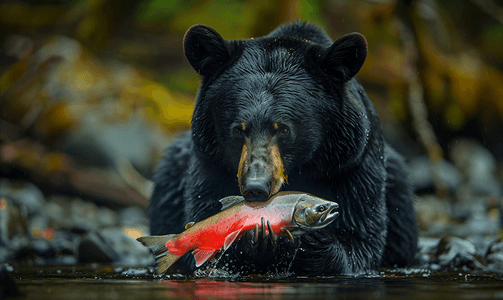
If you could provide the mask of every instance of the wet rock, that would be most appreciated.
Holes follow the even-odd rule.
[[[49,241],[43,238],[35,238],[37,239],[32,239],[26,244],[15,252],[15,259],[21,261],[29,261],[36,264],[44,264],[51,261],[55,257],[56,253],[54,249]]]
[[[120,216],[121,225],[124,226],[130,226],[147,225],[148,223],[148,218],[146,212],[142,209],[138,207],[134,206],[133,207],[129,207],[121,210],[119,214]]]
[[[7,248],[8,247],[0,247],[0,263],[5,262],[14,257],[14,254],[12,250]]]
[[[23,238],[13,239],[9,244],[9,248],[12,250],[9,258],[14,258],[21,261],[28,261],[39,264],[51,263],[66,264],[71,264],[77,262],[75,257],[77,252],[76,247],[77,243],[80,239],[79,235],[64,231],[56,231],[51,228],[38,228],[34,227],[32,230],[32,236]]]
[[[437,263],[442,266],[451,268],[466,267],[472,270],[485,270],[487,267],[487,263],[483,256],[478,253],[476,247],[468,241],[454,236],[446,236],[441,239],[435,253]]]
[[[54,239],[49,241],[50,246],[56,254],[57,256],[62,255],[77,255],[77,246],[80,242],[81,238],[79,235],[66,231],[58,231],[55,235]]]
[[[488,269],[493,272],[497,272],[502,273],[503,271],[503,252],[495,252],[497,253],[492,253],[487,256],[486,259],[488,263]]]
[[[499,210],[499,203],[496,198],[489,197],[481,197],[480,194],[474,193],[469,187],[461,187],[456,192],[456,201],[451,204],[451,216],[457,221],[452,223],[450,234],[463,238],[474,237],[478,236],[484,239],[492,237],[500,230],[501,224],[501,220]]]
[[[475,214],[479,214],[484,213],[487,209],[486,198],[477,197],[472,194],[468,191],[463,195],[459,195],[459,197],[456,197],[456,202],[453,203],[451,213],[453,217],[461,221],[464,221],[470,218]]]
[[[72,200],[70,208],[71,214],[70,218],[73,222],[75,227],[87,232],[91,231],[95,231],[96,229],[118,225],[119,219],[117,213],[107,208],[103,208],[99,207],[93,203],[84,201],[78,198]]]
[[[452,235],[464,238],[470,238],[478,236],[483,239],[494,236],[501,229],[501,220],[498,208],[489,205],[489,202],[487,198],[476,197],[468,192],[464,195],[457,197],[455,201],[450,199],[440,199],[434,195],[428,195],[418,196],[415,204],[415,208],[419,227],[423,235],[431,237],[441,237],[445,235]]]
[[[451,208],[448,200],[443,200],[439,199],[433,195],[418,196],[414,205],[415,207],[419,227],[424,235],[432,237],[440,237],[448,233],[452,224],[454,221],[451,215]]]
[[[491,152],[474,140],[463,139],[459,139],[450,144],[450,156],[456,167],[462,172],[464,179],[470,188],[479,192],[485,195],[491,195],[502,196],[502,188],[495,175],[496,173],[496,160]]]
[[[112,246],[118,254],[120,258],[119,262],[126,265],[144,265],[153,264],[153,259],[150,250],[143,246],[133,238],[127,235],[124,231],[125,227],[121,228],[111,228],[105,229],[100,231],[100,236]]]
[[[440,238],[436,238],[426,237],[420,236],[418,240],[418,252],[416,257],[418,262],[418,265],[422,267],[423,268],[428,268],[430,265],[434,256],[433,254],[435,251],[439,243]]]
[[[49,245],[51,248],[51,256],[45,257],[46,261],[52,263],[62,265],[69,265],[78,263],[77,256],[77,244],[75,241],[64,239],[49,241]],[[80,241],[80,238],[77,240]]]
[[[469,216],[461,223],[455,225],[452,230],[452,234],[460,237],[479,236],[483,237],[486,236],[494,236],[500,229],[500,220],[493,220],[487,215],[488,210],[486,205],[483,205],[474,203],[473,205],[468,205],[471,209],[465,214]]]
[[[25,215],[19,207],[9,198],[4,196],[0,196],[0,263],[16,257],[16,253],[21,249],[29,244],[30,236]]]
[[[44,229],[48,228],[49,226],[48,220],[46,216],[42,214],[40,214],[30,218],[29,222],[29,226],[32,236],[35,235],[40,235]],[[33,236],[37,238],[41,236]]]
[[[78,258],[79,262],[87,263],[92,262],[110,263],[117,262],[121,259],[118,254],[112,246],[98,234],[94,232],[91,232],[84,237],[80,243],[78,250]]]
[[[150,270],[142,268],[141,269],[137,268],[130,268],[121,272],[121,276],[126,277],[143,277],[148,275]]]
[[[492,242],[487,251],[487,255],[493,254],[496,253],[503,253],[503,240],[499,239],[496,239],[496,240]]]
[[[33,239],[31,243],[30,242],[30,247],[34,252],[37,256],[47,258],[54,256],[54,252],[52,248],[50,246],[48,241],[44,239],[40,238],[38,239]]]
[[[495,240],[494,236],[489,237],[483,236],[471,236],[466,238],[465,239],[474,245],[477,250],[478,251],[476,252],[485,257],[489,250],[490,246],[494,243],[496,239]]]
[[[101,228],[115,226],[119,224],[119,217],[117,213],[106,207],[99,207],[95,204],[78,198],[71,198],[63,196],[54,196],[47,199],[48,204],[45,208],[45,214],[49,219],[50,225],[57,229],[71,230],[81,234],[93,232]]]
[[[70,217],[69,221],[73,222],[72,229],[78,232],[90,232],[94,231],[99,228],[99,220],[96,219],[98,208],[95,204],[89,202],[85,202],[79,199],[75,199],[71,202],[70,209]]]
[[[149,250],[123,232],[123,228],[106,228],[94,233],[91,233],[85,236],[81,242],[78,249],[79,255],[79,262],[93,262],[118,263],[128,265],[146,265],[154,263]]]
[[[28,182],[13,182],[4,178],[0,180],[0,194],[8,197],[17,205],[22,209],[25,210],[28,216],[39,214],[42,208],[45,203],[45,199],[43,193],[34,185]]]
[[[488,267],[491,271],[502,272],[503,272],[503,242],[501,239],[497,239],[490,245],[488,250],[487,252],[486,259],[488,263]]]
[[[119,225],[120,219],[119,215],[114,211],[106,207],[100,207],[98,211],[97,212],[96,218],[99,222],[99,226],[100,228],[104,228],[111,227]]]
[[[421,156],[413,159],[408,163],[409,177],[418,193],[430,191],[434,189],[434,184],[431,169],[431,164],[429,158],[426,156]],[[450,190],[454,190],[460,186],[462,177],[460,173],[451,163],[443,159],[438,167],[440,177]]]
[[[81,119],[81,123],[78,129],[73,131],[69,137],[65,142],[64,151],[75,157],[84,164],[105,167],[114,167],[116,163],[116,159],[119,157],[129,160],[142,174],[150,174],[154,166],[152,157],[146,153],[156,153],[156,156],[161,155],[163,147],[168,143],[168,139],[160,132],[156,130],[150,123],[146,121],[143,114],[136,114],[123,119],[118,122],[103,122],[110,115],[114,115],[114,111],[121,108],[116,106],[117,99],[110,98],[103,101],[108,102],[100,110],[92,111],[87,114]],[[94,151],[89,151],[90,147]]]
[[[44,215],[48,218],[48,222],[53,228],[57,229],[64,228],[68,228],[70,223],[68,219],[68,207],[66,210],[62,204],[58,203],[58,199],[61,197],[48,197],[47,202],[43,209]]]
[[[25,216],[23,215],[21,209],[8,197],[0,195],[0,246],[7,247],[14,238],[18,236],[28,236],[28,228]]]

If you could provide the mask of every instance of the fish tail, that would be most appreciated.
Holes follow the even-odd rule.
[[[155,261],[156,269],[155,274],[159,275],[163,273],[177,261],[180,257],[180,255],[170,254],[166,246],[167,241],[177,237],[177,234],[168,234],[170,235],[158,236],[146,236],[138,238],[137,240],[152,251],[155,256]]]

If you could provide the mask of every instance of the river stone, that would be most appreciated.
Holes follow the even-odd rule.
[[[4,195],[9,197],[12,201],[22,209],[26,210],[28,216],[39,214],[42,208],[45,203],[45,199],[43,194],[38,187],[33,184],[28,182],[20,181],[13,182],[8,179],[2,178],[4,179],[0,179],[0,195]]]
[[[117,227],[113,228],[107,228],[99,231],[99,235],[117,254],[119,258],[116,262],[127,265],[144,265],[153,264],[153,260],[150,249],[149,250],[134,239],[125,234],[122,227]]]
[[[498,272],[503,272],[503,239],[499,238],[494,241],[491,244],[488,248],[486,258],[487,262],[488,260],[489,268],[492,270]]]
[[[135,206],[131,206],[133,207],[128,207],[121,210],[119,213],[121,224],[123,226],[130,226],[147,225],[148,223],[148,218],[146,213],[145,210]]]
[[[472,270],[485,270],[487,266],[487,262],[477,251],[476,247],[468,241],[454,236],[444,236],[439,243],[435,255],[439,265],[445,267],[454,268],[466,266]]]
[[[91,262],[116,263],[133,266],[134,265],[144,265],[153,264],[153,259],[150,251],[135,240],[124,233],[120,227],[101,229],[96,232],[90,233],[85,236],[80,243],[78,250],[79,262]]]
[[[91,232],[84,236],[84,238],[82,239],[78,248],[78,262],[88,263],[92,262],[111,263],[116,262],[120,260],[120,257],[113,247],[96,232]]]
[[[502,188],[495,175],[496,173],[496,159],[492,153],[478,142],[474,140],[464,139],[459,139],[451,143],[450,152],[450,156],[455,165],[462,173],[466,182],[470,188],[484,195],[489,195],[502,196]]]
[[[412,159],[408,164],[409,178],[418,192],[432,191],[434,188],[433,176],[431,170],[431,164],[430,159],[426,156],[421,156]],[[454,190],[460,186],[462,178],[460,173],[451,163],[443,159],[438,167],[440,178],[450,190]]]
[[[25,215],[24,216],[21,210],[9,197],[3,196],[0,193],[0,246],[5,247],[11,247],[10,243],[15,237],[20,236],[28,236],[28,228]]]

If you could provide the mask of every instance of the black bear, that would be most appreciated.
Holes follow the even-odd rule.
[[[418,232],[413,205],[413,193],[404,171],[401,157],[385,144],[379,118],[374,106],[362,87],[354,78],[366,59],[368,42],[358,33],[347,34],[333,43],[324,30],[313,24],[297,22],[283,25],[262,38],[226,41],[212,28],[197,24],[188,30],[184,38],[184,52],[189,62],[202,78],[192,118],[191,130],[170,145],[154,176],[155,188],[149,210],[151,235],[183,232],[185,223],[200,221],[220,211],[221,205],[218,200],[229,195],[243,195],[247,201],[262,201],[280,190],[305,192],[339,203],[340,217],[325,229],[306,233],[295,244],[283,236],[271,244],[263,231],[258,241],[255,234],[246,234],[226,251],[219,263],[226,262],[228,269],[248,273],[258,273],[280,270],[309,275],[360,274],[374,271],[381,266],[411,264],[415,259]],[[181,269],[194,270],[194,264],[190,254],[179,263]]]

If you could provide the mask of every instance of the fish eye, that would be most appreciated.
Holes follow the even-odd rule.
[[[318,210],[321,212],[323,212],[326,208],[322,205],[320,205]]]

